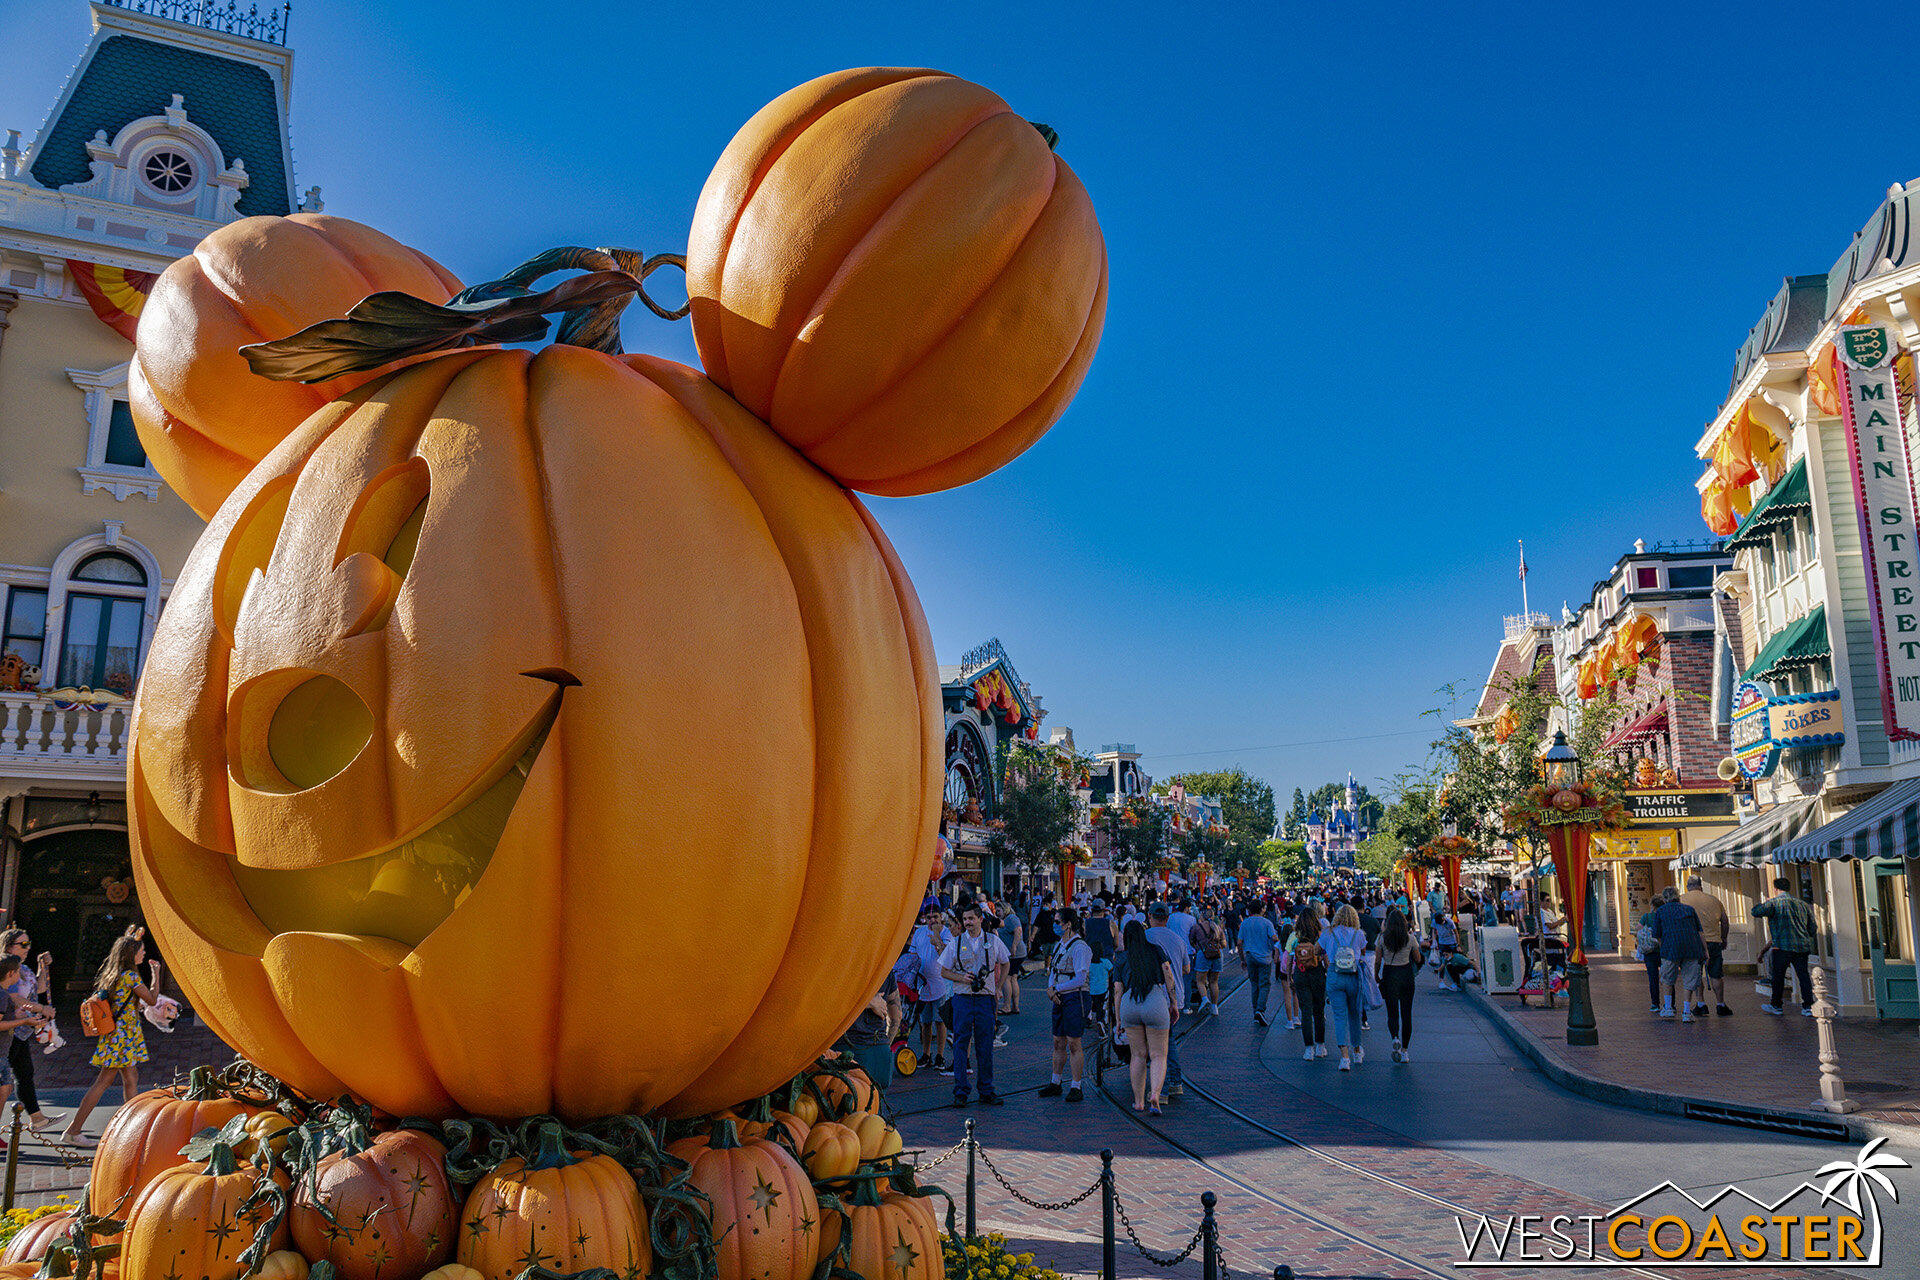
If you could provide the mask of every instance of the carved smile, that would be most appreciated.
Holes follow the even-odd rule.
[[[557,684],[550,699],[516,742],[525,744],[517,753],[510,750],[493,776],[480,782],[477,794],[413,837],[383,851],[327,866],[296,870],[250,868],[231,856],[227,860],[241,893],[265,927],[274,934],[309,932],[378,937],[416,947],[457,909],[487,870],[520,794],[556,720],[565,688],[579,682],[563,674],[528,672]]]

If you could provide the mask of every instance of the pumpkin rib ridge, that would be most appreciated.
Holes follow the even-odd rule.
[[[1096,344],[1103,331],[1109,278],[1106,254],[1103,250],[1100,281],[1086,323],[1072,353],[1051,382],[1026,406],[993,432],[946,459],[907,474],[866,480],[855,478],[844,482],[850,488],[877,496],[898,497],[918,496],[960,486],[947,481],[929,489],[925,486],[928,479],[949,473],[969,456],[998,451],[992,447],[1006,436],[1033,429],[1026,420],[1035,407],[1049,403],[1064,380],[1084,377],[1091,364],[1093,350],[1087,346],[1090,335]],[[1051,422],[1025,446],[1030,447],[1052,426]]]
[[[927,171],[942,160],[970,134],[988,120],[1002,114],[1013,114],[1010,107],[994,94],[994,105],[989,105],[958,123],[947,137],[929,147],[916,175],[888,201],[887,209],[891,210],[905,193],[919,183],[926,175]],[[822,298],[828,294],[840,273],[838,268],[798,313],[804,318],[791,334],[780,336],[777,331],[771,331],[790,352],[804,328],[805,320],[814,314]],[[875,228],[869,226],[841,260],[842,265],[868,242]],[[768,405],[772,404],[779,378],[778,372],[768,387]],[[783,372],[788,357],[782,356],[781,367]],[[859,99],[850,99],[843,107]],[[742,205],[742,218],[747,206]]]
[[[1040,203],[1033,217],[1010,247],[999,267],[955,314],[952,322],[920,353],[897,371],[892,380],[845,414],[846,421],[858,417],[883,400],[929,360],[934,358],[971,317],[974,309],[1003,279],[1045,216],[1059,190],[1059,165],[1057,160],[1052,167],[1047,198]],[[822,293],[823,298],[832,293],[847,266],[867,244],[885,219],[883,214],[847,255]],[[780,382],[793,358],[798,341],[789,344],[782,366],[772,385],[770,403],[778,403]],[[810,450],[818,449],[830,443],[839,432],[830,428],[824,436],[803,442],[793,441],[795,447]],[[907,193],[931,176],[930,168],[888,207],[889,214]],[[817,298],[808,312],[809,320],[819,312]],[[987,123],[983,119],[974,129]]]
[[[715,236],[718,248],[712,270],[714,301],[718,303],[725,281],[725,273],[737,227],[764,181],[766,175],[798,138],[828,113],[877,89],[915,79],[941,77],[947,74],[927,69],[899,69],[903,74],[887,78],[882,68],[882,75],[871,82],[862,80],[857,73],[835,88],[836,93],[823,98],[804,116],[791,122],[773,136],[772,143],[758,160],[751,176],[729,212],[723,233]],[[720,348],[714,372],[716,383],[726,379],[729,367],[723,329],[716,326],[715,335]],[[837,96],[837,90],[853,89],[847,96]]]

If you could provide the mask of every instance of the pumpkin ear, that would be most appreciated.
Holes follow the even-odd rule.
[[[355,553],[365,553],[384,563],[396,576],[404,579],[415,554],[431,487],[430,471],[425,460],[417,456],[380,473],[362,492],[346,519],[335,561],[336,565]]]

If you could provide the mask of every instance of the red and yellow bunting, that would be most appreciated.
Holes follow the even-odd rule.
[[[152,273],[68,259],[67,265],[73,280],[97,317],[130,341],[134,341],[139,316],[158,276]]]

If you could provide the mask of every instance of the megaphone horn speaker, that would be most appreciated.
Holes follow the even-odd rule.
[[[1739,774],[1739,767],[1736,761],[1731,757],[1721,759],[1716,771],[1719,778],[1724,781],[1731,781]]]

